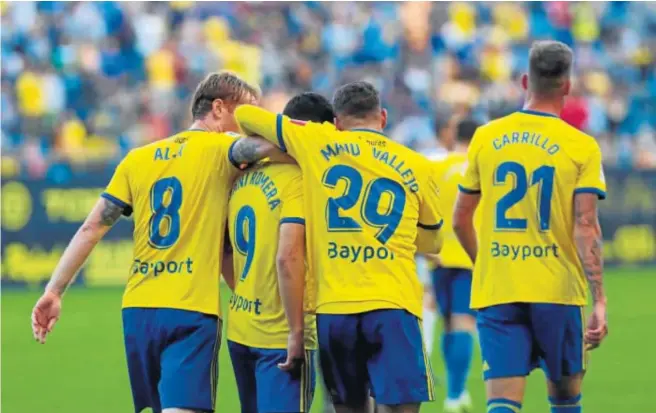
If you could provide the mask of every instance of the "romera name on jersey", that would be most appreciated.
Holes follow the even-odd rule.
[[[492,257],[495,258],[503,257],[512,259],[513,261],[518,260],[526,261],[527,259],[534,258],[559,258],[559,249],[556,244],[548,245],[527,245],[505,244],[494,241],[492,244],[490,252]]]
[[[394,260],[394,253],[384,246],[376,246],[378,247],[368,246],[341,245],[334,242],[328,242],[328,258],[333,259],[340,259],[347,260],[353,263],[359,261],[366,263],[371,260]]]
[[[279,193],[274,181],[265,173],[261,171],[254,171],[256,172],[249,173],[242,176],[236,180],[233,186],[231,196],[238,190],[247,186],[258,186],[266,198],[270,210],[273,210],[280,205]]]
[[[554,155],[560,150],[560,146],[557,144],[549,144],[549,137],[544,137],[538,133],[523,131],[525,132],[514,132],[506,133],[502,136],[493,139],[492,144],[495,150],[499,150],[508,145],[512,145],[519,144],[535,146],[545,150],[550,155]]]

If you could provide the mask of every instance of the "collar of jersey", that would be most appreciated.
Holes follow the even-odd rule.
[[[195,128],[192,129],[188,129],[187,131],[191,131],[204,132],[209,132],[206,130]]]
[[[382,136],[387,137],[385,134],[379,131],[373,129],[365,128],[356,128],[348,130],[351,131],[360,131],[373,133],[378,134]]]
[[[521,113],[538,116],[549,117],[558,118],[556,115],[549,113],[531,110],[525,109],[523,109],[519,111]]]

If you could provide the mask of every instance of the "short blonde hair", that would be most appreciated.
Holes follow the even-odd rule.
[[[220,99],[234,104],[250,98],[259,99],[261,93],[259,87],[250,84],[232,72],[225,71],[209,73],[198,85],[193,96],[191,107],[191,113],[194,120],[202,118],[211,110],[213,100]]]

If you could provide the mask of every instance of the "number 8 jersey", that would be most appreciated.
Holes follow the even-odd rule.
[[[122,207],[128,216],[134,210],[134,243],[133,262],[123,300],[123,307],[173,308],[220,315],[219,286],[222,251],[230,187],[239,170],[228,161],[228,150],[236,135],[189,130],[171,137],[131,151],[116,169],[113,177],[102,196]]]
[[[404,309],[421,318],[423,287],[417,277],[414,258],[419,230],[423,228],[429,249],[438,250],[438,231],[442,222],[436,185],[430,172],[432,166],[426,158],[372,130],[337,131],[332,124],[303,123],[253,106],[243,105],[234,114],[244,130],[256,133],[276,144],[297,160],[303,174],[304,198],[310,273],[317,277],[317,314],[353,314],[379,309]]]
[[[601,161],[600,148],[593,138],[579,131],[553,115],[531,111],[520,111],[487,124],[476,131],[468,152],[468,167],[459,190],[469,193],[481,193],[479,208],[483,217],[478,234],[479,243],[472,288],[472,309],[513,302],[552,303],[576,305],[586,305],[586,282],[574,241],[573,196],[578,193],[593,193],[604,199],[606,190]]]

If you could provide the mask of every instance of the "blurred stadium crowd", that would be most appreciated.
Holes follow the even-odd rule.
[[[390,113],[389,136],[417,149],[428,151],[439,145],[436,137],[449,135],[449,117],[469,113],[483,121],[518,110],[523,100],[517,76],[527,67],[527,51],[533,39],[556,39],[571,45],[575,52],[576,86],[562,115],[565,120],[599,139],[607,163],[624,168],[656,168],[656,4],[644,2],[574,3],[564,2],[487,3],[230,2],[212,3],[174,2],[1,2],[2,111],[2,176],[21,176],[63,182],[75,172],[112,167],[131,148],[164,137],[188,126],[188,99],[198,81],[208,72],[227,68],[260,85],[264,92],[263,105],[278,111],[294,92],[311,89],[330,96],[338,84],[357,79],[370,80],[382,90],[384,102]]]

